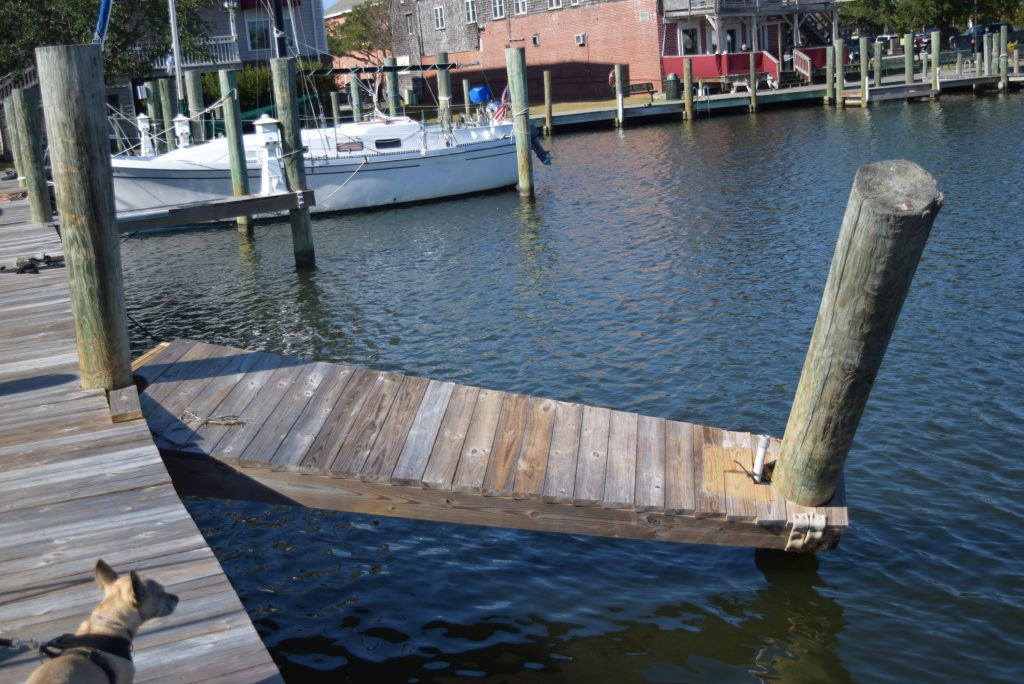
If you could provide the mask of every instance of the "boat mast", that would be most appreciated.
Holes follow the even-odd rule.
[[[170,25],[172,37],[172,51],[175,74],[178,105],[179,113],[183,113],[182,108],[184,101],[182,98],[184,92],[182,80],[180,46],[176,16],[175,4],[174,0],[168,0],[169,7]]]
[[[276,57],[283,58],[288,56],[287,49],[287,43],[284,28],[282,0],[273,0],[273,17]]]
[[[93,44],[103,45],[106,35],[109,21],[111,6],[111,0],[103,0],[100,9],[94,32],[93,40]]]

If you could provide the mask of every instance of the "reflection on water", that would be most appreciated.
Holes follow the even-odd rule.
[[[1024,443],[1021,293],[1024,289],[1024,200],[1013,164],[1024,155],[1020,97],[945,97],[939,102],[845,110],[803,109],[554,137],[555,166],[538,168],[535,203],[508,192],[416,207],[340,216],[314,222],[318,270],[296,274],[287,223],[259,226],[253,242],[228,231],[204,231],[127,241],[123,247],[129,310],[145,327],[158,333],[370,367],[776,435],[784,428],[854,173],[860,163],[909,157],[933,173],[946,196],[846,466],[853,527],[838,550],[797,564],[741,550],[549,535],[200,500],[188,502],[279,664],[292,681],[610,681],[621,682],[1018,680],[1024,648],[1020,490],[1024,467],[1012,445]],[[138,333],[136,352],[151,343]]]

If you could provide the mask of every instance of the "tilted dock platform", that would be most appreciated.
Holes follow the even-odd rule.
[[[513,528],[628,538],[785,549],[796,513],[814,512],[826,517],[820,547],[833,546],[848,524],[842,484],[830,505],[811,510],[785,501],[769,484],[755,484],[750,476],[758,440],[754,435],[606,409],[328,363],[303,361],[187,340],[178,340],[155,348],[135,365],[143,411],[180,491],[198,495],[235,497],[378,515]],[[770,453],[778,454],[779,442],[772,439]]]
[[[101,557],[119,571],[137,570],[155,578],[181,597],[176,613],[143,626],[135,642],[136,682],[276,682],[283,681],[219,563],[179,499],[143,420],[113,423],[103,390],[82,390],[65,268],[44,269],[38,274],[15,274],[9,270],[16,257],[61,249],[53,227],[29,224],[26,201],[0,203],[0,297],[0,637],[44,642],[76,628],[103,596],[92,577],[96,560]],[[0,649],[0,682],[21,682],[39,664],[38,653],[25,647],[18,650]],[[3,183],[0,196],[17,190]]]

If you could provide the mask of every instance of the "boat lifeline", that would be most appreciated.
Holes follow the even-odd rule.
[[[423,124],[407,117],[388,117],[378,114],[373,119],[302,131],[307,189],[315,191],[315,212],[352,210],[456,196],[512,186],[517,182],[516,150],[511,122],[474,124],[446,127]],[[232,196],[228,140],[220,137],[212,141],[179,148],[165,154],[140,157],[113,157],[112,162],[117,212],[152,209]],[[261,176],[260,153],[263,147],[256,133],[243,136],[250,188],[259,192]]]

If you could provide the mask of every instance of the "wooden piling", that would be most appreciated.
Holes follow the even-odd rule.
[[[692,120],[694,115],[693,100],[693,90],[692,63],[691,59],[685,59],[683,64],[684,80],[683,86],[684,94],[684,115],[687,120]]]
[[[834,40],[835,56],[835,100],[838,107],[845,107],[845,98],[843,94],[845,87],[845,44],[843,39],[839,38]]]
[[[905,84],[913,84],[915,79],[914,76],[913,53],[913,33],[904,34],[903,42],[904,58]]]
[[[273,82],[275,103],[282,130],[281,140],[282,152],[287,182],[290,190],[294,192],[306,189],[305,174],[302,152],[301,133],[297,103],[294,95],[295,81],[295,58],[276,58],[271,60],[271,69]],[[289,210],[295,263],[297,268],[310,268],[315,266],[315,256],[309,207]]]
[[[202,89],[201,74],[197,71],[192,70],[184,72],[184,83],[189,113],[192,143],[206,141],[206,132],[202,112],[205,108]]]
[[[931,175],[908,161],[886,161],[863,166],[857,171],[801,376],[799,381],[773,478],[775,488],[791,501],[808,506],[822,505],[832,497],[865,405],[934,220],[944,200]]]
[[[824,105],[830,105],[835,101],[834,90],[835,52],[831,49],[825,48],[826,57],[825,90]]]
[[[868,40],[866,36],[860,36],[858,45],[861,89],[861,107],[868,107],[869,89],[869,85],[868,66],[869,62],[868,51]]]
[[[624,127],[624,96],[623,69],[621,64],[615,64],[613,70],[615,85],[616,116],[615,123],[617,127]]]
[[[1016,76],[1020,74],[1020,47],[1015,47],[1013,54],[1013,74]]]
[[[756,61],[755,54],[752,50],[749,54],[749,89],[750,97],[749,112],[757,112],[757,90]]]
[[[237,72],[233,70],[222,70],[218,72],[221,97],[225,99],[223,105],[223,111],[231,172],[232,192],[234,196],[243,196],[249,194],[249,182],[244,150],[243,135],[237,84]],[[238,232],[250,237],[253,235],[253,225],[250,216],[237,216],[236,223]]]
[[[957,52],[956,58],[956,68],[955,66],[957,76],[961,76],[963,73],[963,56],[961,52]]]
[[[999,87],[1002,92],[1006,92],[1008,88],[1008,65],[1007,61],[1008,41],[1008,28],[1005,23],[1000,26],[999,39],[998,62],[999,74],[1000,78]]]
[[[992,57],[991,42],[988,36],[983,36],[982,45],[983,43],[983,52],[984,74],[986,76],[992,75],[992,68],[991,59]]]
[[[333,126],[338,127],[341,122],[341,94],[337,91],[332,91],[330,95]]]
[[[505,50],[513,128],[516,144],[518,171],[518,189],[521,196],[530,197],[534,196],[529,115],[529,106],[525,57],[525,49],[521,47],[510,47]]]
[[[451,76],[447,69],[438,68],[437,73],[438,106],[437,115],[438,123],[443,126],[451,124]],[[447,64],[449,59],[447,52],[438,52],[435,56],[435,65]]]
[[[22,167],[22,160],[19,151],[20,143],[17,136],[17,132],[20,126],[13,108],[4,106],[4,110],[7,120],[7,129],[10,140],[10,148],[13,164],[18,177],[18,183],[19,187],[26,187],[26,182]]]
[[[161,126],[167,151],[172,151],[176,149],[177,145],[174,133],[173,120],[177,113],[178,105],[176,90],[172,81],[166,78],[157,80],[160,105],[160,115],[157,120],[161,122]]]
[[[350,91],[350,103],[352,110],[353,122],[360,122],[362,118],[361,85],[361,80],[356,72],[350,75],[349,89]]]
[[[36,48],[36,56],[57,204],[61,219],[62,235],[83,388],[113,391],[132,385],[129,342],[111,168],[103,68],[102,47],[94,44]]]
[[[157,80],[145,82],[145,86],[147,95],[145,100],[146,112],[150,119],[153,132],[153,139],[154,153],[160,154],[161,148],[167,149],[162,135],[164,127],[159,84]]]
[[[470,96],[471,82],[469,78],[462,78],[462,85],[465,116],[467,120],[471,118],[471,101]]]
[[[552,135],[553,106],[552,95],[552,79],[550,70],[543,70],[543,79],[545,110],[545,116],[544,133],[547,137]]]
[[[386,94],[389,116],[394,117],[398,116],[400,112],[400,100],[399,96],[397,75],[394,69],[388,69],[385,74]],[[397,59],[393,57],[385,58],[385,65],[391,67],[397,66]]]
[[[932,31],[930,37],[930,41],[932,57],[933,71],[932,87],[937,91],[941,90],[940,78],[941,64],[941,34],[937,31]]]
[[[882,44],[876,42],[873,45],[874,86],[877,88],[882,86]]]
[[[52,219],[50,196],[45,170],[42,131],[40,125],[40,95],[37,87],[14,89],[7,104],[10,113],[15,114],[10,122],[16,131],[12,137],[16,145],[14,149],[15,158],[19,163],[19,171],[24,180],[23,185],[28,191],[32,221],[36,223],[46,223]]]

